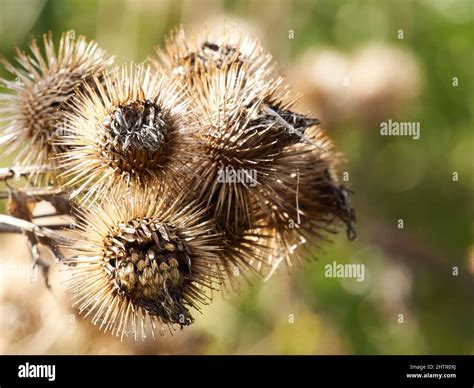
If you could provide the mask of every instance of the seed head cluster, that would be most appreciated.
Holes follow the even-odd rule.
[[[19,53],[20,70],[6,62],[7,70],[25,82],[21,87],[13,81],[4,81],[9,93],[1,94],[2,113],[6,113],[0,136],[1,143],[23,148],[19,163],[31,165],[52,163],[49,172],[58,186],[67,192],[75,209],[76,225],[71,242],[64,246],[73,305],[103,330],[123,338],[130,333],[137,338],[189,325],[194,321],[192,310],[210,302],[216,290],[239,287],[242,279],[251,280],[250,273],[270,277],[284,260],[289,268],[301,261],[344,226],[349,239],[354,238],[355,213],[350,204],[350,191],[338,182],[338,166],[345,160],[321,128],[319,120],[293,110],[295,99],[277,70],[275,62],[259,41],[237,27],[227,26],[211,30],[206,28],[187,33],[181,28],[173,31],[148,65],[134,64],[113,67],[109,55],[81,37],[75,42],[64,34],[56,55],[50,34],[45,37],[47,60],[43,60],[35,42],[30,45],[35,58]]]

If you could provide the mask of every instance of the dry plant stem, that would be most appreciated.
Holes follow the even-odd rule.
[[[24,220],[19,219],[11,216],[0,214],[0,233],[24,233],[28,232],[33,233],[42,243],[45,239],[59,243],[66,243],[70,242],[70,239],[66,237],[61,235],[49,227],[45,227],[37,225],[35,223]],[[69,227],[66,223],[65,225],[54,225],[54,227]]]
[[[0,168],[0,179],[6,183],[9,179],[18,179],[21,177],[27,177],[34,173],[42,173],[50,171],[51,167],[46,166],[42,166],[36,167],[30,166],[18,167],[12,167]],[[52,186],[48,186],[46,187],[32,187],[20,190],[22,194],[26,195],[30,197],[38,197],[42,199],[49,200],[47,199],[58,195],[65,194],[64,190],[60,188]],[[0,199],[5,199],[9,197],[9,190],[2,190],[0,193]]]
[[[49,201],[49,197],[51,197],[65,193],[64,190],[56,187],[46,187],[30,188],[18,190],[24,194],[29,197],[37,197]],[[8,198],[8,190],[2,190],[0,193],[0,199],[4,199]]]
[[[33,173],[42,173],[50,171],[52,167],[44,166],[15,166],[17,167],[12,167],[0,168],[0,180],[4,180],[13,178],[17,178],[31,175]]]
[[[48,277],[50,267],[49,263],[42,259],[39,252],[39,240],[37,236],[32,232],[25,232],[26,235],[30,244],[30,248],[34,267],[35,266],[38,266],[42,271],[46,287],[49,289],[51,288],[49,282],[49,275]]]
[[[47,186],[45,187],[33,187],[17,190],[27,197],[34,198],[35,201],[39,202],[43,200],[50,202],[56,209],[57,213],[56,215],[61,215],[71,213],[72,209],[69,202],[67,193],[61,188],[53,186]],[[8,180],[13,179],[17,179],[21,177],[27,177],[34,173],[42,172],[47,172],[51,170],[51,167],[45,166],[36,167],[30,166],[23,167],[14,167],[0,168],[0,180],[4,181],[9,188]],[[10,188],[6,190],[0,190],[0,199],[5,199],[9,198],[10,192]]]
[[[66,237],[61,235],[49,228],[39,226],[31,222],[6,215],[0,214],[0,233],[4,232],[9,233],[21,233],[25,234],[29,241],[33,264],[39,266],[43,273],[46,287],[50,290],[50,285],[48,279],[50,264],[45,261],[39,254],[39,245],[40,243],[48,247],[55,257],[57,261],[62,261],[64,258],[57,246],[57,243],[65,243],[70,240]]]

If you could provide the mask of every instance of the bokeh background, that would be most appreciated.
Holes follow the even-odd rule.
[[[59,266],[50,273],[51,291],[45,288],[40,274],[7,275],[6,267],[13,265],[30,271],[30,256],[24,236],[0,234],[0,264],[3,270],[0,280],[0,354],[347,354],[472,354],[474,350],[474,247],[473,242],[474,136],[472,116],[474,105],[474,4],[471,0],[358,2],[341,1],[237,0],[214,1],[100,0],[0,0],[0,56],[12,60],[14,44],[25,50],[30,39],[51,30],[57,39],[62,31],[73,31],[95,40],[117,58],[118,63],[145,61],[169,30],[181,23],[186,26],[237,20],[259,37],[273,54],[294,91],[303,94],[297,109],[321,118],[324,127],[348,159],[341,173],[348,172],[348,184],[355,192],[353,203],[358,215],[358,239],[349,243],[343,231],[309,262],[289,275],[283,266],[267,283],[255,279],[252,287],[243,287],[240,295],[217,296],[212,305],[203,307],[203,314],[196,313],[196,323],[168,338],[145,342],[123,341],[99,332],[89,322],[77,316],[67,302]],[[325,278],[324,265],[331,262],[365,264],[365,280]],[[380,136],[380,122],[390,120],[421,123],[421,138]],[[8,166],[12,158],[1,156],[0,166]],[[0,211],[5,212],[5,200],[1,200]],[[398,228],[400,218],[405,227]]]

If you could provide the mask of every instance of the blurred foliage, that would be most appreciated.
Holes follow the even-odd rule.
[[[110,348],[109,352],[243,353],[287,353],[291,354],[338,353],[374,354],[450,353],[472,354],[474,350],[473,244],[474,138],[472,117],[474,106],[473,42],[474,38],[474,3],[469,0],[447,1],[304,1],[202,0],[198,1],[106,0],[0,0],[0,56],[12,60],[12,46],[26,48],[28,40],[50,30],[58,37],[62,31],[73,30],[94,39],[116,56],[119,62],[144,61],[170,29],[181,23],[186,26],[202,22],[236,18],[250,25],[273,53],[286,74],[305,52],[311,48],[328,47],[347,53],[370,41],[402,47],[413,54],[422,74],[422,92],[413,104],[387,118],[421,122],[421,139],[380,137],[379,122],[365,122],[344,118],[330,129],[330,134],[349,162],[344,167],[350,174],[350,186],[355,190],[354,205],[358,214],[358,240],[349,244],[342,232],[324,251],[313,254],[318,260],[304,265],[288,277],[283,266],[269,282],[253,281],[253,287],[243,286],[240,295],[231,294],[224,300],[220,297],[196,316],[196,324],[184,331],[192,333],[187,340],[162,350],[161,346]],[[324,277],[324,264],[333,262],[366,264],[366,278],[363,283],[352,279],[333,279]],[[102,349],[53,343],[41,350],[48,352],[108,352]],[[6,347],[5,352],[24,352],[24,341]],[[452,266],[459,266],[459,277],[452,276]],[[404,219],[404,230],[397,229],[397,221]],[[459,182],[451,180],[454,171],[459,173]],[[458,77],[459,86],[453,87],[453,77]],[[398,323],[399,314],[404,314],[404,323]],[[10,159],[2,158],[2,166],[8,165]],[[294,30],[294,39],[289,39],[289,30]],[[398,39],[400,29],[404,36]]]

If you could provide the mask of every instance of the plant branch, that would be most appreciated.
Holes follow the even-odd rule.
[[[66,193],[63,189],[56,187],[50,186],[45,187],[36,187],[18,190],[22,192],[25,195],[29,197],[38,197],[42,198],[45,197],[49,197],[62,194]],[[0,193],[0,199],[5,199],[9,197],[9,190],[2,190]]]
[[[16,166],[12,167],[0,168],[0,180],[5,180],[13,178],[18,178],[30,175],[34,173],[43,173],[51,170],[51,166],[43,165],[41,166]]]
[[[64,236],[63,236],[53,229],[64,228],[70,228],[70,224],[62,224],[47,226],[49,227],[40,226],[32,222],[16,218],[11,216],[0,214],[0,232],[17,233],[24,233],[28,232],[32,233],[36,236],[41,240],[51,240],[60,243],[66,243],[70,242],[70,239]]]

